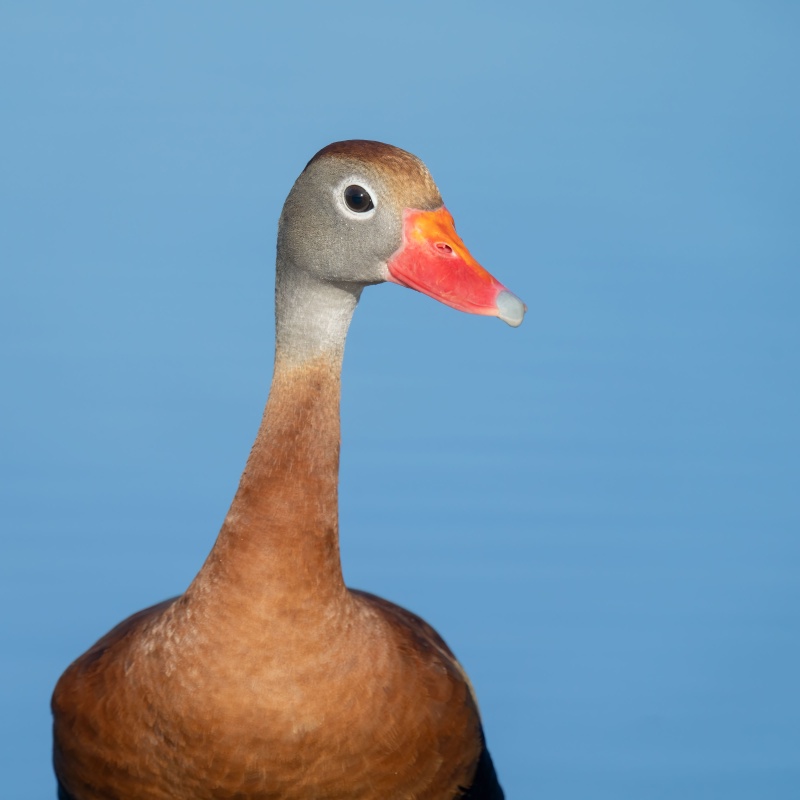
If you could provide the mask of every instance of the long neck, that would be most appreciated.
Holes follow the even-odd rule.
[[[237,491],[214,548],[186,595],[199,598],[214,595],[215,600],[246,607],[249,613],[274,613],[275,607],[320,607],[344,594],[338,541],[338,476],[340,437],[340,376],[346,333],[361,290],[317,282],[295,271],[282,269],[279,263],[276,291],[276,352],[274,376],[263,419]]]

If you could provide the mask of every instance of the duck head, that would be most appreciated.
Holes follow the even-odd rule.
[[[418,158],[399,148],[373,141],[353,140],[330,144],[315,155],[295,183],[285,203],[279,224],[278,247],[278,269],[303,272],[303,279],[338,286],[357,298],[364,286],[388,281],[412,288],[463,312],[498,317],[512,326],[520,325],[527,307],[474,259],[456,232],[454,223],[427,168]]]

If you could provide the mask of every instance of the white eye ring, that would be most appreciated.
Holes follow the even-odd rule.
[[[340,182],[334,191],[334,202],[342,213],[350,219],[364,220],[373,217],[376,211],[378,204],[378,199],[376,194],[368,182],[357,176],[351,176]],[[367,211],[356,211],[349,207],[345,198],[345,192],[351,186],[357,186],[361,188],[369,195],[372,205]]]

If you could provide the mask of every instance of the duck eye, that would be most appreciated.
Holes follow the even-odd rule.
[[[347,205],[353,212],[362,213],[368,211],[374,207],[372,199],[369,193],[362,187],[358,185],[350,185],[344,191],[344,198]]]

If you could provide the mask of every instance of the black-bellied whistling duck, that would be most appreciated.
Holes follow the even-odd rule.
[[[348,589],[343,582],[338,545],[338,488],[340,375],[346,332],[364,286],[389,280],[418,290],[460,310],[499,317],[514,326],[521,324],[525,307],[474,260],[457,235],[435,184],[423,163],[403,150],[377,142],[349,141],[328,145],[311,160],[294,185],[283,208],[278,231],[276,294],[276,351],[273,381],[263,420],[229,512],[210,555],[184,594],[135,614],[110,631],[65,671],[54,691],[54,762],[62,800],[307,800],[503,798],[485,743],[475,697],[467,676],[441,637],[419,617],[375,596]]]

